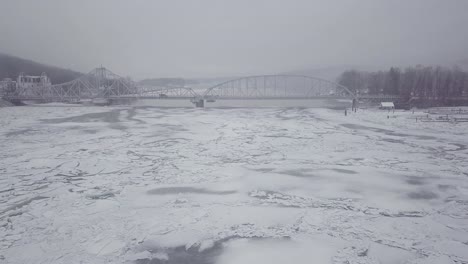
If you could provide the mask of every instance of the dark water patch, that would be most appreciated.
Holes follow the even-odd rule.
[[[426,213],[418,211],[403,211],[395,213],[392,213],[383,211],[379,213],[380,215],[388,217],[405,217],[414,218],[418,218],[426,216]]]
[[[468,200],[463,200],[459,199],[458,200],[456,196],[449,196],[451,197],[447,197],[444,201],[448,203],[451,202],[453,202],[459,205],[466,206],[468,206]]]
[[[344,169],[339,169],[335,168],[331,170],[341,173],[348,174],[359,174],[356,171]]]
[[[135,261],[136,264],[212,264],[217,263],[218,258],[223,254],[226,242],[233,240],[245,238],[240,236],[233,236],[214,241],[212,247],[201,250],[199,245],[193,246],[189,248],[185,246],[180,246],[168,248],[159,248],[148,249],[146,250],[153,254],[158,254],[166,257],[140,259]],[[254,237],[248,237],[249,241],[271,240],[289,240],[289,237],[275,238],[274,239],[266,237]]]
[[[45,189],[50,185],[48,184],[43,184],[45,185],[41,185],[34,188],[34,190],[38,190]]]
[[[6,208],[4,211],[0,212],[0,215],[2,215],[7,212],[13,210],[19,209],[25,206],[30,204],[32,202],[38,200],[46,199],[50,197],[41,196],[37,196],[35,197],[34,197],[12,205]]]
[[[92,194],[85,196],[89,199],[96,200],[100,200],[110,198],[115,196],[115,194],[111,192],[103,192],[105,193],[97,194]]]
[[[456,188],[455,186],[443,184],[438,184],[437,186],[439,190],[444,191],[455,190]]]
[[[68,177],[64,180],[69,183],[76,181],[82,181],[86,179],[79,177]]]
[[[12,191],[15,189],[11,188],[10,189],[0,190],[0,193],[4,193],[7,192]]]
[[[37,130],[29,129],[19,129],[21,130],[17,130],[5,133],[6,138],[7,137],[18,136],[28,134],[31,132],[35,132]]]
[[[157,146],[170,147],[179,144],[179,143],[189,141],[189,139],[185,138],[169,138],[165,139],[162,139],[144,143],[141,145],[152,145]]]
[[[126,126],[119,124],[110,124],[109,127],[116,130],[126,130],[127,128]]]
[[[394,133],[393,131],[389,130],[372,127],[362,125],[354,124],[341,124],[342,126],[350,129],[359,130],[368,130],[376,132],[387,133]]]
[[[395,132],[390,130],[386,130],[391,132],[386,132],[387,135],[402,137],[411,137],[422,140],[435,140],[438,138],[431,136],[421,135],[417,135],[401,133]]]
[[[111,110],[113,111],[96,113],[91,113],[75,116],[62,118],[46,119],[42,119],[40,120],[44,123],[51,124],[56,124],[68,122],[77,123],[103,122],[110,123],[116,123],[120,122],[119,118],[120,112],[120,110]]]
[[[366,249],[358,252],[357,255],[359,257],[364,257],[368,256],[369,249],[367,247]]]
[[[421,185],[425,184],[425,181],[422,179],[418,177],[413,176],[409,176],[405,181],[407,181],[405,182],[411,185]]]
[[[272,168],[257,168],[252,170],[264,173],[269,173],[274,171],[276,169]]]
[[[389,142],[389,143],[402,144],[406,144],[404,140],[399,139],[385,138],[381,138],[380,141]]]
[[[428,200],[435,199],[439,197],[440,196],[435,193],[430,191],[424,190],[417,192],[411,192],[406,195],[411,199],[418,200]]]
[[[434,140],[437,138],[432,136],[418,135],[410,135],[418,139],[425,140]]]
[[[98,130],[92,129],[86,129],[82,130],[84,133],[91,134],[95,134],[99,131]]]
[[[154,189],[147,191],[147,194],[156,195],[167,195],[183,193],[205,194],[218,195],[227,195],[236,193],[236,191],[218,191],[210,190],[202,188],[188,187],[166,187],[164,188],[160,188]]]
[[[355,130],[364,130],[376,132],[378,133],[382,133],[390,136],[403,137],[410,137],[422,140],[436,140],[437,138],[432,136],[418,135],[414,135],[402,133],[399,133],[391,130],[361,125],[355,124],[341,124],[343,127]]]
[[[263,137],[272,138],[285,138],[292,139],[292,137],[290,135],[286,133],[286,134],[269,135],[263,135]]]
[[[204,250],[200,252],[199,247],[192,247],[187,250],[185,246],[181,246],[170,248],[162,248],[160,249],[148,250],[152,253],[158,253],[166,255],[167,259],[163,258],[159,258],[145,259],[136,260],[135,264],[212,264],[216,263],[217,258],[222,254],[223,250],[223,241],[218,241],[214,243],[213,247]]]
[[[318,207],[322,207],[319,204],[315,204],[307,199],[303,197],[292,196],[287,194],[284,194],[279,192],[266,190],[260,191],[254,191],[249,193],[249,196],[258,199],[266,201],[273,204],[278,207],[291,208]]]
[[[356,162],[360,162],[365,160],[365,158],[351,158],[344,160],[346,161],[350,161],[351,162],[355,161]]]
[[[315,170],[311,169],[294,169],[290,170],[285,170],[278,172],[281,174],[283,174],[297,177],[306,178],[319,177],[319,175],[312,173]],[[332,169],[328,169],[330,170],[341,173],[346,174],[358,174],[358,172],[352,170],[344,169],[334,168]],[[325,170],[329,170],[327,169],[322,169]]]
[[[152,105],[138,105],[140,106],[135,106],[136,109],[149,110],[153,111],[151,112],[162,113],[166,113],[162,110],[168,109],[183,110],[202,110],[206,111],[210,108],[196,109],[193,108],[195,107],[179,106],[170,106]]]
[[[309,172],[312,170],[308,169],[298,169],[294,170],[286,170],[279,172],[282,174],[288,175],[296,177],[307,178],[315,177],[317,175],[315,175]]]
[[[287,120],[308,119],[314,119],[319,120],[309,112],[304,111],[308,108],[302,107],[288,107],[286,108],[285,108],[281,111],[275,114],[275,117],[282,120],[287,121]]]
[[[456,149],[448,150],[446,151],[463,151],[468,149],[467,145],[462,144],[458,143],[450,143],[450,145],[452,145],[456,147]]]
[[[323,199],[310,198],[298,196],[293,196],[273,191],[267,191],[263,190],[259,191],[257,190],[249,193],[249,196],[259,199],[272,204],[278,207],[295,208],[320,208],[336,210],[344,210],[348,211],[361,212],[367,215],[379,215],[389,217],[422,217],[428,214],[424,212],[414,211],[405,211],[393,212],[372,207],[363,207],[360,205],[356,206],[355,202],[358,200],[347,198]]]
[[[55,174],[55,176],[68,178],[79,177],[87,176],[89,175],[85,172],[81,171],[77,171],[76,173],[72,174],[67,174],[59,173]]]

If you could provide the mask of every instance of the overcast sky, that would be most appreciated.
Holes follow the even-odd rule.
[[[204,77],[272,73],[297,69],[341,65],[386,65],[445,64],[468,58],[468,1],[462,0],[189,0],[0,0],[0,51],[41,62],[85,72],[101,64],[119,74],[139,79],[147,77]]]

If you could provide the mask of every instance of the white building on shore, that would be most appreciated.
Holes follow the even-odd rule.
[[[43,72],[40,76],[36,76],[26,75],[24,73],[20,73],[20,74],[17,79],[17,84],[18,88],[27,88],[38,87],[47,86],[51,85],[51,82],[48,76],[44,73]]]

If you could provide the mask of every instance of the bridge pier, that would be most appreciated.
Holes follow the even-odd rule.
[[[191,101],[194,105],[195,103],[195,107],[200,108],[204,108],[204,101],[205,101],[202,97],[201,99],[197,98],[198,99],[192,99]]]
[[[353,98],[352,103],[352,111],[356,112],[357,110],[359,99],[357,98]]]

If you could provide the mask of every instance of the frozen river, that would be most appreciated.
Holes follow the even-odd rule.
[[[387,113],[376,110],[363,110],[345,117],[342,111],[312,108],[255,108],[215,109],[128,107],[30,106],[0,108],[0,263],[170,263],[217,264],[334,263],[338,264],[397,263],[468,263],[468,123],[415,123],[415,117],[423,113],[397,112],[387,119]]]

